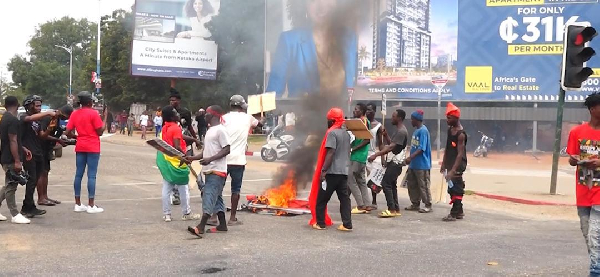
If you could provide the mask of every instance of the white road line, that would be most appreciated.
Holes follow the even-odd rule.
[[[135,183],[119,183],[105,184],[101,184],[101,186],[129,186],[150,185],[160,185],[160,183],[156,182],[139,182]],[[253,179],[249,180],[243,180],[243,182],[262,182],[271,181],[274,179]],[[50,185],[50,187],[71,187],[74,185]],[[229,179],[226,183],[230,183]]]

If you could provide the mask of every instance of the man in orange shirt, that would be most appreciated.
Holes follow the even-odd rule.
[[[587,97],[584,104],[588,109],[590,113],[590,121],[574,128],[570,131],[567,147],[567,152],[570,156],[569,163],[572,166],[577,166],[576,181],[576,198],[578,213],[580,220],[581,230],[586,241],[590,258],[590,276],[600,276],[600,156],[600,93],[593,93]]]

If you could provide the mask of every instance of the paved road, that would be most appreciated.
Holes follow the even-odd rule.
[[[62,205],[47,208],[49,214],[34,219],[31,225],[19,226],[5,222],[0,222],[0,275],[167,275],[196,275],[206,273],[222,275],[306,275],[363,276],[367,275],[394,276],[404,275],[465,276],[535,275],[582,276],[586,274],[587,255],[576,221],[530,221],[506,215],[467,210],[467,217],[463,222],[445,223],[439,220],[449,210],[446,205],[436,206],[433,214],[405,213],[401,218],[379,219],[372,215],[354,216],[354,233],[343,233],[335,230],[315,231],[307,226],[308,216],[282,217],[245,213],[240,215],[245,225],[230,228],[227,234],[209,234],[203,239],[194,239],[184,229],[195,222],[181,222],[178,210],[174,209],[175,222],[165,223],[161,221],[160,176],[154,165],[155,152],[145,147],[116,145],[104,143],[98,180],[97,201],[106,211],[102,215],[77,214],[72,211],[72,181],[74,169],[74,155],[68,151],[52,165],[50,196],[65,201]],[[265,164],[253,157],[247,168],[244,192],[259,193],[269,186],[271,174],[278,164]],[[193,209],[200,211],[199,192],[193,191]],[[334,220],[339,222],[336,200],[330,207]],[[497,262],[498,266],[489,266],[487,262]],[[1,207],[0,211],[7,215],[6,207]],[[408,204],[406,199],[401,199],[402,205]],[[385,202],[380,194],[380,204]]]

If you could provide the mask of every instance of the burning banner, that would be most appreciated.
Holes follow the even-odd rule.
[[[279,186],[267,190],[264,194],[259,196],[253,195],[247,195],[248,204],[242,206],[242,209],[257,213],[260,212],[265,212],[276,215],[293,215],[310,214],[310,210],[308,208],[308,201],[296,199],[297,193],[297,181],[294,171],[290,171],[286,179]]]

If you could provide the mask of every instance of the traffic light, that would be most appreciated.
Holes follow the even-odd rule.
[[[595,29],[587,24],[576,23],[567,25],[564,35],[564,44],[561,74],[561,87],[565,90],[580,90],[583,82],[587,80],[593,73],[592,69],[586,66],[586,62],[593,56],[596,54],[592,47],[586,47],[588,43],[596,36],[598,35]]]

